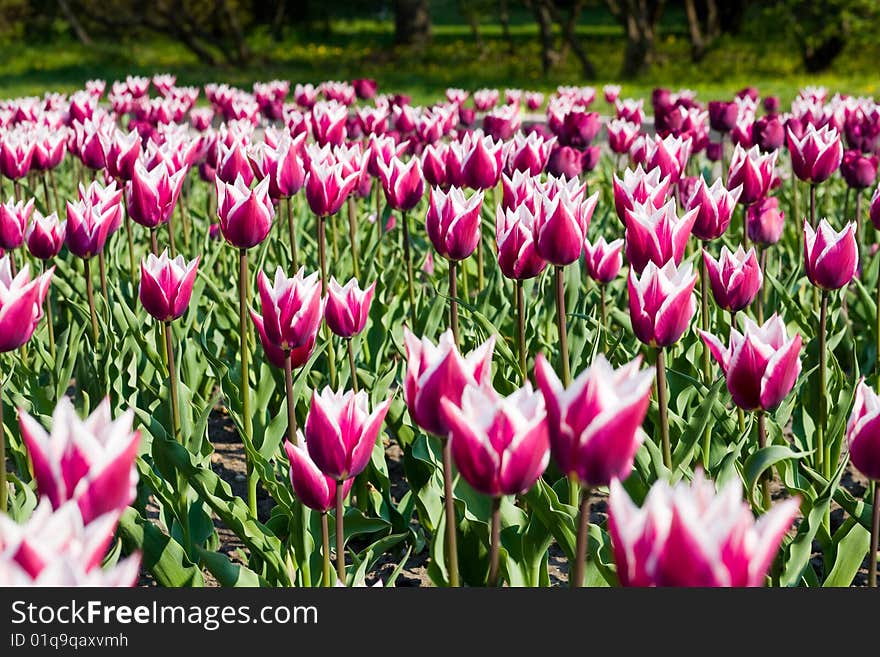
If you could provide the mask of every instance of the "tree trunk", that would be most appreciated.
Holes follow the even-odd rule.
[[[691,44],[691,55],[692,61],[697,62],[701,60],[704,56],[706,51],[706,44],[702,33],[702,29],[694,0],[685,0],[685,10],[687,18]]]
[[[284,32],[284,21],[286,10],[287,0],[277,0],[276,9],[272,20],[271,33],[273,41],[277,43],[283,40]]]
[[[393,0],[393,8],[395,19],[395,43],[402,45],[411,45],[423,43],[429,40],[431,35],[431,21],[428,0]]]
[[[575,0],[566,19],[559,12],[552,0],[545,0],[544,3],[554,20],[559,26],[566,44],[571,48],[581,65],[583,76],[588,79],[594,79],[596,75],[595,69],[576,33],[577,23],[583,8],[584,0]],[[564,56],[560,53],[560,59]]]
[[[503,37],[507,45],[508,52],[512,54],[516,48],[510,31],[510,20],[508,0],[498,0],[498,15]]]
[[[555,51],[553,34],[552,29],[552,19],[545,2],[541,0],[526,0],[525,5],[532,9],[538,25],[541,45],[541,56],[542,70],[545,75],[548,74],[558,57]]]
[[[646,72],[649,67],[654,54],[656,27],[665,6],[665,0],[606,0],[609,9],[625,29],[627,40],[621,74],[624,78],[631,78]]]
[[[78,19],[76,15],[71,9],[67,0],[58,0],[58,6],[65,19],[78,40],[84,45],[89,46],[93,43],[91,38]]]

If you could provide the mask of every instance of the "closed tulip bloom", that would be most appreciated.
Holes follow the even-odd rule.
[[[756,243],[764,245],[771,245],[777,243],[781,237],[784,226],[784,212],[780,211],[777,197],[767,197],[748,207],[746,211],[747,215],[747,227],[749,238]]]
[[[506,169],[511,172],[520,171],[534,176],[540,174],[546,167],[550,153],[556,141],[554,137],[546,140],[536,132],[531,132],[527,137],[518,132],[511,141],[506,144],[504,158],[506,162]]]
[[[467,150],[462,163],[462,176],[464,184],[473,189],[483,190],[495,187],[499,182],[502,171],[502,157],[503,141],[493,141],[492,137],[476,134],[466,145]]]
[[[671,260],[677,265],[681,263],[699,208],[695,208],[678,217],[675,200],[671,199],[667,204],[657,210],[650,204],[636,204],[633,210],[628,211],[625,232],[626,256],[632,268],[637,272],[641,272],[649,261],[661,266]]]
[[[801,370],[799,355],[802,339],[797,333],[792,339],[788,338],[784,321],[775,313],[760,327],[747,316],[744,320],[744,332],[740,333],[735,327],[731,329],[729,346],[725,347],[718,338],[701,330],[702,338],[725,373],[727,386],[735,403],[744,410],[774,410],[790,392]]]
[[[664,480],[657,481],[652,487],[641,509],[635,506],[619,481],[612,482],[608,502],[608,523],[619,580],[623,586],[714,587],[760,587],[798,510],[798,499],[794,498],[775,504],[770,511],[756,519],[749,505],[743,501],[741,484],[735,477],[717,494],[714,486],[699,469],[690,485],[682,481],[672,486]]]
[[[565,146],[557,145],[550,154],[547,164],[547,171],[551,176],[570,178],[576,178],[585,170],[584,161],[584,152],[570,146]]]
[[[638,135],[640,131],[640,126],[636,124],[620,119],[616,119],[609,122],[607,127],[609,147],[614,153],[620,154],[624,154],[628,153],[635,139]]]
[[[304,431],[306,446],[310,457],[321,472],[336,481],[344,481],[360,474],[369,461],[380,429],[392,399],[385,400],[370,413],[368,395],[364,390],[357,393],[351,391],[337,392],[326,386],[320,393],[314,392]]]
[[[874,481],[880,480],[880,399],[871,387],[866,385],[862,378],[857,386],[854,406],[847,425],[846,435],[851,463],[864,475]]]
[[[481,215],[483,191],[475,192],[468,200],[461,189],[452,187],[447,194],[438,188],[432,188],[429,207],[426,217],[427,233],[436,251],[445,258],[457,261],[465,259],[473,253],[480,239]]]
[[[141,138],[137,130],[131,130],[128,134],[116,129],[108,146],[106,157],[106,164],[107,172],[114,178],[127,181],[132,179],[134,175],[134,169],[141,152]]]
[[[56,213],[51,213],[45,217],[37,210],[27,230],[25,237],[28,249],[34,257],[43,260],[48,260],[57,256],[64,244],[66,229],[66,221],[59,221]]]
[[[764,198],[770,189],[773,179],[773,172],[777,155],[776,151],[762,154],[756,145],[747,151],[737,144],[730,164],[727,185],[729,189],[742,188],[739,200],[742,204],[748,206]]]
[[[265,331],[271,342],[282,349],[291,349],[303,346],[318,331],[324,312],[324,302],[321,297],[321,285],[317,272],[305,277],[305,269],[301,268],[293,278],[286,277],[282,269],[277,267],[274,280],[270,280],[262,271],[258,276],[258,288]]]
[[[217,178],[216,185],[218,199],[217,206],[217,213],[224,238],[233,246],[240,249],[247,249],[261,243],[269,233],[274,216],[274,207],[268,194],[269,179],[267,177],[260,181],[254,189],[250,189],[239,176],[233,185],[228,184]]]
[[[754,144],[758,146],[762,152],[767,152],[777,150],[785,143],[785,127],[780,117],[773,115],[765,115],[756,120],[752,128],[752,133]]]
[[[34,207],[34,198],[30,198],[26,203],[22,200],[16,203],[11,199],[4,204],[0,206],[0,248],[7,250],[17,249],[24,243],[25,235],[30,217]]]
[[[664,138],[657,134],[653,139],[646,139],[647,155],[644,167],[649,171],[656,167],[660,168],[662,177],[670,177],[671,183],[677,183],[690,157],[692,148],[692,141],[690,137],[678,137],[670,135]]]
[[[818,129],[813,124],[809,124],[801,138],[789,130],[788,138],[792,164],[792,170],[799,179],[815,184],[825,181],[840,167],[843,155],[843,147],[839,132],[828,124]]]
[[[451,329],[444,332],[436,345],[427,338],[417,338],[408,328],[404,326],[404,342],[406,351],[407,365],[404,383],[404,394],[409,412],[414,422],[425,431],[444,438],[448,435],[448,426],[440,405],[442,399],[446,398],[453,404],[459,404],[466,385],[483,386],[491,383],[491,363],[495,340],[494,336],[464,357],[455,345]]]
[[[96,116],[94,120],[86,119],[84,123],[75,122],[74,127],[78,144],[78,153],[84,165],[92,170],[98,170],[106,167],[106,153],[109,147],[111,126]]]
[[[181,317],[188,307],[198,267],[200,256],[187,263],[181,254],[170,260],[166,248],[158,258],[152,253],[148,254],[141,264],[141,277],[139,289],[139,297],[143,306],[152,317],[161,322],[167,322]]]
[[[570,264],[580,257],[590,221],[598,202],[598,191],[583,201],[583,187],[560,187],[558,192],[551,198],[545,197],[541,199],[540,207],[533,225],[533,237],[537,254],[554,265],[563,266]]]
[[[113,183],[102,189],[97,183],[93,183],[87,193],[81,186],[80,191],[81,200],[74,202],[67,201],[66,243],[70,252],[78,257],[88,259],[103,251],[108,238],[121,224],[122,213],[121,200],[121,192]]]
[[[422,153],[421,164],[424,177],[428,185],[439,187],[447,187],[446,165],[446,161],[448,146],[442,142],[435,144],[430,144],[426,146]]]
[[[0,142],[0,173],[12,180],[19,180],[26,176],[30,169],[32,160],[36,147],[36,141],[19,129],[6,132]]]
[[[678,268],[673,261],[669,261],[662,267],[658,267],[653,261],[649,261],[640,277],[635,270],[631,268],[628,282],[630,315],[634,333],[640,341],[653,347],[667,347],[677,342],[686,331],[696,310],[696,303],[693,296],[693,291],[696,281],[696,276],[689,262]]]
[[[542,396],[533,390],[529,382],[524,387],[505,397],[501,397],[491,388],[465,387],[459,406],[444,398],[441,403],[446,414],[453,459],[460,474],[478,492],[494,497],[526,493],[543,473],[549,461],[549,441],[545,405]]]
[[[880,230],[880,184],[878,186],[873,194],[869,206],[869,217],[876,229]]]
[[[709,101],[708,108],[710,125],[712,129],[725,134],[729,132],[735,127],[737,119],[739,115],[739,107],[737,103],[733,101]]]
[[[621,86],[612,84],[608,84],[603,86],[603,94],[606,102],[610,104],[614,104],[617,100],[619,96],[621,91]]]
[[[20,347],[29,340],[43,316],[42,307],[48,291],[54,267],[33,280],[30,277],[29,267],[26,263],[16,275],[12,277],[10,255],[0,256],[0,353],[11,351]]]
[[[601,128],[601,120],[598,112],[592,112],[573,110],[565,114],[559,136],[561,144],[579,149],[588,146],[596,136]]]
[[[295,445],[289,441],[285,441],[284,448],[290,463],[290,481],[298,499],[310,509],[323,513],[333,509],[335,503],[336,487],[336,481],[322,472],[315,463],[310,456],[306,439],[302,432],[298,432],[298,444]],[[355,480],[349,477],[343,485],[343,497],[347,496]]]
[[[743,187],[738,186],[729,191],[723,184],[719,177],[710,187],[701,176],[694,191],[685,202],[685,206],[688,210],[699,209],[692,229],[693,235],[702,240],[714,240],[722,236],[729,226],[735,208]]]
[[[39,494],[48,498],[56,509],[69,500],[76,500],[86,524],[108,512],[124,510],[134,499],[138,477],[134,462],[140,441],[140,432],[132,429],[133,413],[130,409],[113,421],[109,399],[105,398],[86,420],[80,420],[68,397],[62,397],[54,409],[51,433],[47,433],[39,423],[24,411],[19,411],[21,432],[31,460]]]
[[[47,128],[44,132],[39,132],[39,138],[35,140],[35,148],[31,164],[32,167],[39,171],[46,171],[57,168],[64,158],[67,150],[67,134],[63,131],[51,131]]]
[[[306,136],[304,132],[293,139],[285,132],[276,145],[272,146],[266,143],[259,145],[251,156],[251,162],[254,169],[261,178],[268,177],[270,181],[269,188],[269,193],[272,198],[289,198],[296,194],[305,184],[306,170],[300,153]]]
[[[754,248],[750,248],[747,253],[740,245],[734,254],[727,247],[723,245],[720,257],[717,261],[703,248],[703,254],[714,299],[721,309],[731,312],[737,312],[748,307],[760,290],[763,282],[763,277]]]
[[[531,176],[525,172],[515,171],[510,177],[502,174],[502,196],[500,207],[505,210],[517,208],[521,205],[526,205],[530,211],[534,212],[538,206],[538,189],[541,185],[540,178]]]
[[[534,232],[535,214],[524,204],[512,209],[503,210],[499,205],[496,210],[496,241],[499,266],[505,277],[515,280],[523,280],[535,277],[546,267],[546,261],[537,254],[534,243]]]
[[[271,341],[266,333],[263,318],[251,308],[250,314],[258,333],[260,341],[269,363],[280,370],[286,368],[286,359],[289,353],[292,369],[297,369],[307,363],[312,354],[316,339],[317,332],[308,338],[307,342],[303,345],[286,351]]]
[[[322,146],[327,144],[335,146],[344,143],[347,135],[347,122],[348,110],[346,106],[335,101],[315,103],[309,115],[309,125],[312,135],[317,143]]]
[[[386,166],[384,162],[379,162],[380,177],[387,201],[392,208],[402,211],[408,211],[413,209],[423,197],[425,185],[418,158],[413,157],[405,164],[395,155]]]
[[[632,471],[634,456],[645,437],[641,427],[649,405],[654,368],[640,369],[641,361],[639,357],[617,369],[613,368],[603,354],[599,353],[591,366],[579,374],[566,390],[542,354],[538,355],[535,365],[535,376],[546,403],[552,457],[564,475],[574,475],[583,486],[607,486],[613,480],[627,478]]]
[[[645,169],[639,164],[635,170],[626,169],[621,180],[614,174],[613,179],[613,193],[616,213],[621,222],[625,225],[627,211],[632,210],[636,204],[645,204],[650,203],[655,209],[664,206],[671,182],[669,176],[663,177],[660,168],[655,168],[646,173]]]
[[[328,293],[324,315],[327,325],[334,334],[344,338],[350,338],[364,330],[376,286],[375,282],[365,290],[361,290],[356,279],[352,278],[344,286],[340,286],[336,279],[332,277],[328,286]]]
[[[621,251],[624,244],[624,239],[616,239],[609,243],[605,241],[605,237],[601,237],[592,245],[588,239],[584,243],[585,267],[589,277],[601,284],[608,284],[617,277],[622,266],[622,260]]]
[[[132,220],[147,228],[155,228],[166,223],[173,213],[186,175],[186,167],[173,174],[166,162],[160,162],[149,171],[139,160],[134,166],[128,192],[128,212]]]
[[[827,290],[834,290],[845,286],[851,281],[857,270],[858,264],[858,246],[855,239],[855,223],[849,223],[839,232],[835,231],[826,219],[822,219],[817,229],[813,229],[805,219],[804,224],[804,250],[805,268],[809,279],[814,285]]]
[[[874,185],[877,177],[878,169],[878,159],[876,155],[864,155],[859,151],[851,150],[845,152],[841,164],[840,168],[842,176],[849,187],[859,190],[867,188]]]
[[[246,185],[250,186],[253,182],[255,177],[254,172],[244,146],[240,140],[235,140],[228,145],[218,141],[217,164],[215,174],[222,181],[229,184],[233,184],[240,175]]]
[[[305,190],[306,198],[313,213],[319,216],[327,216],[337,213],[357,184],[360,174],[357,170],[346,173],[342,162],[328,163],[311,160],[308,167],[309,171],[305,181]]]

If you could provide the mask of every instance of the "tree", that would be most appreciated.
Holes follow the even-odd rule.
[[[606,0],[606,4],[611,12],[624,29],[626,37],[626,44],[621,74],[625,78],[630,78],[647,71],[654,56],[657,25],[665,7],[665,0]]]
[[[592,79],[596,77],[595,69],[576,31],[578,22],[585,4],[585,0],[573,0],[569,5],[567,15],[563,13],[559,2],[552,0],[526,0],[524,4],[533,11],[538,26],[541,40],[543,72],[546,74],[555,63],[564,59],[569,49],[574,53],[581,65],[583,76],[588,79]],[[553,30],[554,22],[558,27],[561,38],[561,43],[557,48]]]
[[[430,40],[431,32],[431,21],[428,0],[392,0],[395,23],[395,43],[402,45],[411,45],[422,44]]]
[[[685,0],[685,10],[687,18],[692,49],[692,58],[696,63],[703,58],[711,45],[721,34],[720,16],[716,0]]]

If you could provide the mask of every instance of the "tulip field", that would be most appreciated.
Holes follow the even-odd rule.
[[[880,513],[880,271],[879,104],[821,88],[804,88],[789,107],[751,87],[721,100],[658,87],[648,102],[627,98],[625,87],[560,87],[551,94],[512,89],[449,90],[427,107],[365,79],[304,85],[275,80],[246,90],[220,84],[181,88],[172,74],[112,81],[90,80],[80,92],[0,100],[0,585],[9,586],[523,587],[580,586],[823,587],[876,586]]]

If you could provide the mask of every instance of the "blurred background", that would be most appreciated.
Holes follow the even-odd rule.
[[[446,87],[515,87],[549,91],[562,84],[622,82],[627,96],[647,96],[653,86],[694,87],[705,97],[722,96],[749,84],[789,101],[804,84],[821,84],[849,94],[875,94],[880,83],[876,68],[880,57],[880,0],[353,0],[153,0],[0,0],[0,94],[5,97],[77,89],[89,78],[118,79],[130,73],[175,72],[181,85],[223,81],[242,86],[277,77],[299,82],[375,77],[383,90],[411,94],[415,103],[436,100]]]

